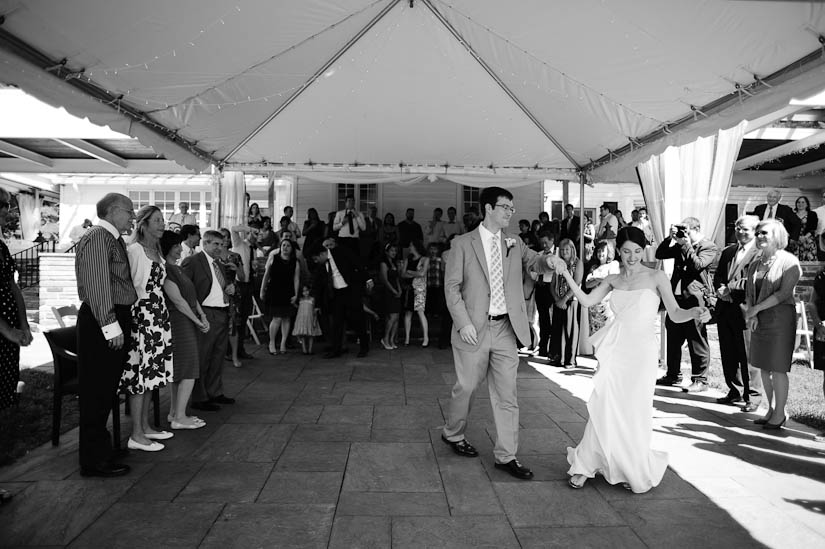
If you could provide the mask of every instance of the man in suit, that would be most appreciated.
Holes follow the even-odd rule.
[[[572,241],[577,251],[579,250],[580,228],[580,217],[575,215],[574,214],[574,207],[570,204],[565,205],[565,218],[561,221],[560,238],[562,240],[566,238]]]
[[[782,196],[780,191],[776,190],[770,190],[767,195],[767,203],[756,206],[753,213],[761,220],[773,218],[781,220],[789,236],[789,243],[787,249],[795,250],[796,244],[800,234],[802,226],[799,218],[791,207],[779,203]]]
[[[615,249],[616,237],[619,229],[617,217],[612,212],[612,205],[605,203],[603,203],[600,208],[601,220],[595,235],[596,240],[609,240]]]
[[[537,357],[545,359],[549,359],[549,344],[551,336],[552,320],[552,309],[554,301],[551,290],[551,284],[553,280],[554,273],[551,272],[541,273],[537,273],[534,294],[535,303],[538,315],[539,333],[539,339],[537,347]],[[555,254],[555,238],[553,234],[548,232],[542,232],[539,237],[539,243],[541,248],[545,254]]]
[[[131,229],[135,216],[132,201],[122,194],[110,193],[103,197],[96,205],[99,224],[89,228],[77,244],[75,266],[79,298],[82,303],[77,318],[80,412],[79,460],[83,476],[113,477],[128,474],[129,466],[113,461],[112,442],[107,423],[126,360],[130,342],[131,306],[138,299],[132,283],[128,256],[121,234]]]
[[[346,247],[338,246],[331,248],[320,245],[307,252],[310,258],[320,267],[314,287],[316,302],[327,314],[331,314],[330,346],[324,358],[328,359],[340,357],[343,352],[344,328],[347,323],[358,335],[360,347],[357,357],[361,358],[368,354],[369,346],[362,301],[366,273],[360,258]]]
[[[725,380],[729,390],[726,396],[717,399],[717,403],[732,405],[743,403],[742,411],[753,412],[758,406],[750,401],[750,384],[751,374],[749,370],[745,340],[746,325],[740,306],[745,300],[745,287],[747,270],[756,253],[754,238],[755,230],[759,220],[756,216],[746,215],[736,220],[735,231],[737,242],[723,250],[714,276],[713,285],[717,293],[716,311],[720,353]]]
[[[494,450],[495,466],[520,479],[531,479],[533,472],[517,460],[519,414],[516,392],[516,376],[519,363],[517,342],[529,343],[530,335],[522,286],[523,272],[532,268],[538,272],[550,270],[548,256],[540,255],[527,247],[517,235],[508,236],[504,231],[514,213],[512,193],[502,188],[490,187],[482,191],[479,202],[485,214],[482,223],[474,230],[453,240],[445,278],[445,296],[455,329],[451,335],[457,381],[453,388],[442,438],[457,454],[468,457],[477,457],[479,452],[464,438],[475,389],[485,378],[488,383],[497,436]]]
[[[702,234],[699,220],[693,217],[687,217],[680,224],[671,226],[670,235],[658,247],[655,254],[656,259],[675,259],[671,283],[677,302],[681,308],[691,308],[699,305],[698,298],[690,291],[697,286],[705,284],[703,272],[707,270],[716,258],[717,246]],[[674,323],[668,315],[666,319],[667,339],[666,352],[667,374],[656,381],[657,385],[670,386],[680,384],[682,380],[681,369],[681,358],[682,344],[687,340],[692,368],[692,384],[682,390],[689,392],[700,392],[707,391],[707,373],[710,357],[706,327],[703,323],[697,320],[683,323]]]
[[[235,289],[234,284],[227,284],[226,274],[222,266],[215,260],[219,257],[224,236],[214,229],[204,232],[202,245],[203,251],[187,258],[181,265],[182,270],[193,282],[198,300],[207,318],[210,328],[208,332],[199,338],[200,367],[200,377],[194,388],[192,408],[197,410],[216,411],[220,409],[220,404],[233,404],[236,400],[223,395],[222,371],[228,340],[228,295],[234,295]]]

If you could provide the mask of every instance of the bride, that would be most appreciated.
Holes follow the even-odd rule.
[[[658,347],[653,331],[661,298],[673,322],[708,321],[711,317],[706,308],[698,307],[686,310],[678,306],[666,274],[642,265],[646,241],[643,230],[628,225],[618,232],[616,242],[621,264],[620,272],[609,276],[589,294],[584,293],[575,283],[563,260],[554,258],[553,265],[557,273],[564,277],[583,307],[595,305],[611,292],[610,304],[615,317],[600,330],[591,336],[599,366],[593,378],[593,390],[588,406],[589,418],[581,441],[576,448],[568,448],[569,483],[572,488],[582,488],[587,480],[599,473],[611,484],[620,484],[636,493],[644,493],[659,484],[667,466],[667,453],[651,450],[652,426],[651,410],[658,367]]]

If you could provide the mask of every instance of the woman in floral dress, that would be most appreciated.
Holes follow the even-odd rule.
[[[223,236],[223,243],[220,256],[217,260],[224,268],[226,275],[226,285],[238,282],[245,282],[244,278],[243,261],[238,253],[231,251],[232,245],[232,234],[226,227],[219,230]],[[229,311],[228,326],[229,346],[227,351],[231,356],[234,367],[242,367],[239,355],[238,327],[241,293],[236,291],[233,295],[229,296]]]
[[[133,284],[139,299],[132,307],[131,341],[126,365],[121,379],[120,390],[128,395],[132,421],[132,432],[128,442],[129,449],[155,452],[163,449],[164,445],[156,441],[172,438],[172,432],[154,430],[148,423],[149,402],[152,391],[171,382],[173,373],[170,317],[163,292],[163,284],[166,277],[164,261],[159,243],[164,231],[164,219],[162,211],[154,205],[142,207],[137,214],[136,225],[131,242],[127,249]]]
[[[817,261],[816,231],[818,223],[818,215],[810,209],[810,203],[806,196],[801,196],[797,199],[795,211],[801,222],[801,229],[796,252],[797,258],[801,261]]]

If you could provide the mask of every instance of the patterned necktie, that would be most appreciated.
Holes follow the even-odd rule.
[[[490,274],[491,296],[491,310],[498,311],[506,310],[504,291],[502,261],[500,246],[500,237],[494,236],[491,242],[491,261]]]
[[[226,282],[225,278],[217,262],[213,261],[212,264],[213,269],[216,278],[222,291],[223,301],[226,305],[229,302],[228,297],[225,292]]]

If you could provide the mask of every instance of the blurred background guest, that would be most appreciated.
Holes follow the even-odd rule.
[[[556,275],[551,286],[551,291],[554,302],[553,306],[550,345],[550,364],[556,366],[562,365],[566,367],[576,366],[576,357],[578,349],[579,331],[579,310],[578,301],[564,278]],[[564,260],[576,283],[580,285],[584,270],[582,262],[578,260],[575,247],[570,239],[563,239],[559,245],[559,257]]]
[[[271,318],[269,329],[269,351],[271,355],[283,354],[287,352],[287,341],[290,331],[292,315],[296,307],[300,284],[301,276],[294,250],[293,243],[289,240],[283,240],[280,245],[278,250],[272,252],[268,258],[260,290],[260,298]],[[280,348],[276,345],[276,336],[280,330],[281,335]]]
[[[307,219],[304,223],[303,230],[302,232],[305,238],[303,245],[304,249],[311,249],[323,240],[325,231],[325,225],[320,219],[317,211],[314,207],[307,210]]]
[[[0,410],[10,407],[14,401],[19,377],[19,346],[28,346],[32,341],[32,336],[26,315],[26,309],[22,294],[14,279],[16,269],[15,264],[5,243],[0,240],[0,337],[0,396]],[[4,189],[0,188],[0,227],[5,227],[10,209],[10,194]]]
[[[400,270],[402,280],[405,280],[403,302],[405,329],[405,346],[409,346],[413,312],[417,314],[420,322],[423,335],[422,347],[429,346],[428,321],[425,313],[427,289],[426,278],[429,263],[428,258],[424,256],[425,252],[421,240],[413,240],[409,245],[407,258],[404,268]]]
[[[263,218],[260,211],[259,205],[256,203],[251,203],[248,209],[247,222],[248,225],[252,225],[252,224],[260,226],[262,224]]]
[[[195,381],[199,376],[199,360],[198,341],[199,333],[208,333],[209,326],[206,316],[197,300],[194,286],[191,280],[185,276],[177,264],[180,257],[182,239],[179,233],[166,230],[160,240],[161,251],[166,261],[166,278],[163,284],[163,289],[170,315],[172,341],[173,377],[170,395],[170,412],[168,417],[172,429],[197,429],[205,426],[205,422],[194,416],[189,416],[186,411]]]
[[[801,225],[800,234],[797,243],[796,255],[800,261],[817,261],[817,239],[816,234],[818,223],[818,217],[817,213],[811,210],[808,198],[804,196],[800,196],[796,201],[795,213],[799,219]]]
[[[379,266],[379,283],[376,287],[376,292],[379,298],[379,302],[383,304],[385,317],[385,329],[384,336],[380,342],[385,349],[390,350],[397,348],[396,339],[398,327],[399,315],[401,308],[401,289],[396,261],[398,256],[398,247],[392,242],[385,245],[385,251]]]
[[[387,213],[384,217],[382,225],[379,231],[379,241],[384,249],[389,244],[398,245],[398,231],[395,222],[395,216],[391,213]],[[400,248],[396,248],[398,252],[400,252]]]
[[[242,367],[239,355],[239,331],[238,324],[240,316],[241,298],[240,285],[246,283],[243,259],[238,253],[231,251],[232,245],[232,231],[222,227],[219,231],[223,236],[223,241],[217,261],[223,266],[227,284],[235,284],[237,291],[228,298],[228,329],[229,343],[226,356],[233,362],[234,367]]]

